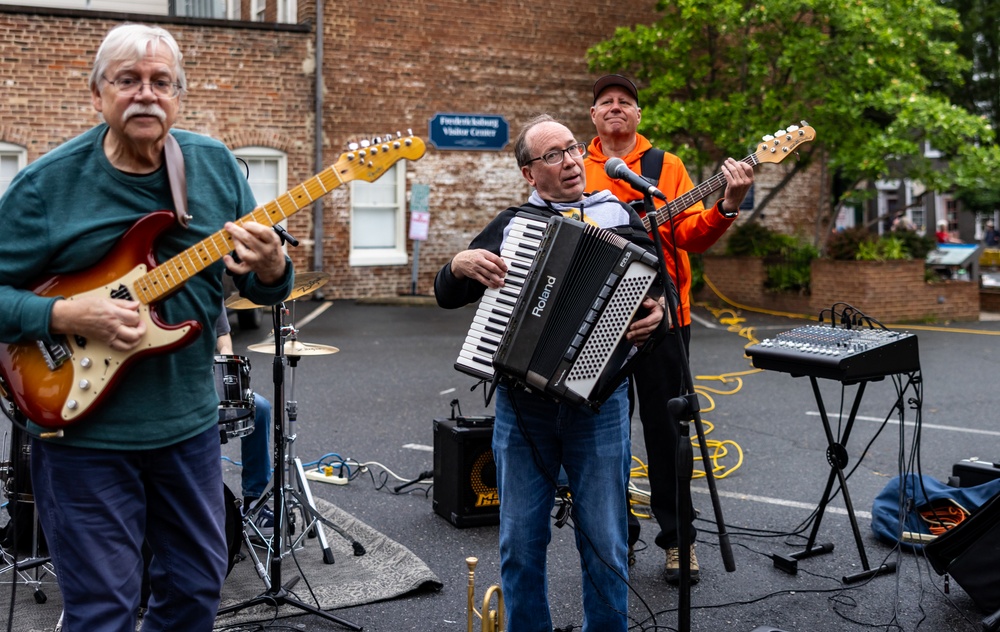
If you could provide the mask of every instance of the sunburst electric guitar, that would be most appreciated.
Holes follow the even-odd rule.
[[[202,325],[192,320],[170,325],[161,321],[155,306],[191,278],[233,250],[232,236],[222,229],[158,265],[154,258],[154,246],[159,235],[176,221],[173,210],[153,211],[135,223],[101,261],[87,270],[43,279],[27,288],[39,296],[62,296],[69,300],[91,297],[133,299],[140,303],[139,313],[148,328],[139,346],[127,352],[115,351],[101,341],[75,336],[60,336],[57,345],[39,342],[0,344],[0,370],[11,400],[27,418],[48,429],[62,428],[87,417],[116,385],[125,368],[140,357],[170,351],[190,343],[200,332]],[[344,183],[354,180],[374,181],[399,159],[417,160],[424,155],[425,143],[415,136],[366,140],[343,154],[333,166],[241,218],[236,223],[255,222],[272,227]]]
[[[802,126],[793,125],[784,130],[779,130],[773,135],[764,136],[756,151],[740,161],[753,166],[763,163],[779,163],[794,152],[801,145],[815,139],[815,130],[803,122]],[[667,222],[673,216],[689,208],[715,191],[725,186],[726,182],[724,174],[719,173],[656,210],[657,226]],[[648,216],[643,216],[642,221],[647,232],[651,230],[651,224]]]

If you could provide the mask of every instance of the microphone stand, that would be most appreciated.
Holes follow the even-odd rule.
[[[693,381],[684,341],[679,331],[673,337],[678,348],[684,380],[685,394],[668,401],[668,413],[679,423],[675,482],[677,490],[678,542],[680,569],[678,612],[678,631],[690,632],[690,612],[691,608],[690,591],[690,563],[691,539],[689,527],[692,507],[690,487],[693,465],[693,452],[690,440],[690,421],[694,421],[719,534],[720,552],[727,572],[735,572],[735,564],[724,520],[706,443],[697,394],[694,390]],[[668,313],[676,327],[680,328],[678,303],[669,290],[671,278],[667,273],[661,238],[658,228],[651,187],[645,191],[643,201],[645,214],[648,219],[660,266],[660,273],[664,280],[665,295]]]
[[[274,427],[273,468],[274,507],[274,537],[277,541],[277,549],[271,560],[268,587],[263,593],[242,603],[219,609],[217,615],[232,613],[260,604],[268,604],[278,608],[283,605],[290,605],[352,630],[361,631],[362,627],[290,596],[292,588],[299,578],[295,577],[286,586],[282,586],[281,565],[288,530],[285,492],[285,462],[287,441],[285,426],[285,407],[284,374],[285,359],[284,346],[286,339],[283,326],[284,302],[272,306],[275,349],[272,370],[274,388],[273,423]]]

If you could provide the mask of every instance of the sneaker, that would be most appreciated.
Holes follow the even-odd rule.
[[[627,563],[629,567],[634,566],[636,562],[636,558],[634,546],[633,544],[629,544],[628,547],[627,559]]]
[[[267,539],[273,537],[274,523],[274,514],[267,505],[263,505],[257,512],[252,522],[255,528],[253,535],[257,536],[259,532],[260,537]]]
[[[680,582],[680,554],[679,549],[677,546],[666,549],[666,582],[676,585]],[[700,569],[695,552],[694,543],[690,548],[690,580],[691,584],[697,583],[700,579]]]

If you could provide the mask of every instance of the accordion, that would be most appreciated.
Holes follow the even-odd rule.
[[[634,346],[624,337],[650,287],[658,277],[656,256],[612,232],[558,215],[547,220],[523,211],[515,216],[500,254],[509,268],[503,288],[486,290],[454,367],[463,372],[491,383],[498,374],[562,402],[597,409],[615,389],[624,375],[624,366]]]

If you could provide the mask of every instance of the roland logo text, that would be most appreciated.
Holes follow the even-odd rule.
[[[546,304],[551,295],[556,279],[554,276],[548,276],[544,288],[538,296],[536,306],[532,309],[531,314],[536,317],[541,317],[546,306]]]

